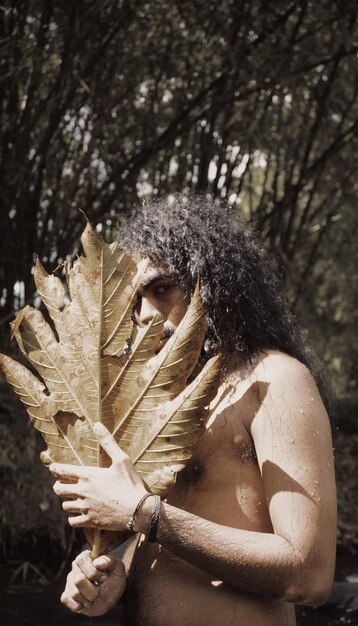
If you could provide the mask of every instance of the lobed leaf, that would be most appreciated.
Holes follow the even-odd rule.
[[[19,312],[12,324],[12,332],[22,352],[38,375],[6,355],[0,355],[0,369],[25,406],[33,424],[42,434],[48,447],[43,459],[68,463],[107,466],[110,461],[99,447],[93,429],[95,421],[103,421],[118,443],[128,454],[150,491],[165,497],[178,472],[185,466],[201,431],[207,408],[216,391],[220,369],[220,357],[212,358],[188,385],[189,380],[199,362],[206,327],[202,302],[198,285],[185,315],[175,332],[159,352],[158,348],[163,332],[164,317],[158,316],[143,329],[133,325],[132,315],[141,278],[149,260],[142,260],[137,264],[119,249],[117,243],[107,244],[88,223],[81,238],[84,252],[67,271],[67,289],[59,278],[48,275],[38,260],[35,269],[35,283],[49,316],[49,322],[39,310],[27,306]],[[123,540],[123,534],[102,533],[101,552],[110,549]],[[92,541],[94,534],[88,531],[86,536]]]

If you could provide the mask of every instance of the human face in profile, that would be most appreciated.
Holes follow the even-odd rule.
[[[176,280],[167,275],[162,271],[150,266],[146,271],[142,277],[141,284],[139,288],[137,301],[134,309],[135,319],[139,327],[144,327],[151,322],[158,313],[163,315],[166,319],[164,326],[164,332],[159,345],[159,350],[164,346],[166,342],[173,333],[185,315],[190,299],[178,285]]]

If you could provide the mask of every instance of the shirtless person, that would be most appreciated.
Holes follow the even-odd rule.
[[[247,227],[226,209],[202,198],[186,199],[178,195],[172,202],[164,201],[143,207],[120,228],[120,247],[134,256],[148,255],[152,263],[142,285],[135,310],[136,323],[146,325],[158,311],[167,317],[167,328],[175,328],[183,316],[198,275],[207,316],[206,358],[221,350],[225,360],[220,387],[211,407],[205,430],[187,467],[179,474],[167,500],[161,503],[156,543],[146,541],[153,511],[153,495],[144,500],[135,518],[134,531],[143,534],[129,568],[129,558],[124,558],[127,567],[127,623],[139,626],[255,626],[295,625],[294,603],[316,606],[326,602],[332,585],[335,558],[336,504],[332,446],[329,421],[317,387],[321,381],[264,251]],[[52,470],[57,477],[54,490],[62,498],[71,526],[124,530],[146,489],[127,456],[120,450],[108,431],[98,433],[99,441],[114,462],[106,469],[53,465]],[[126,582],[123,561],[108,554],[92,561],[88,550],[76,557],[61,600],[70,610],[90,616],[102,614],[117,602],[125,590]]]

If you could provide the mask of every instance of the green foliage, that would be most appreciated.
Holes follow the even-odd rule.
[[[174,192],[205,192],[228,200],[254,223],[276,255],[292,299],[299,306],[307,293],[315,292],[316,270],[329,231],[339,235],[350,214],[356,189],[357,110],[356,63],[357,40],[355,3],[325,0],[286,3],[227,1],[218,3],[186,0],[167,3],[118,1],[44,2],[24,0],[1,7],[1,95],[2,207],[0,226],[5,235],[1,252],[2,306],[1,333],[6,336],[5,323],[12,317],[14,309],[33,298],[32,266],[35,252],[48,267],[77,252],[80,230],[79,207],[108,234],[120,212],[149,195]],[[306,320],[306,308],[299,308]]]
[[[311,340],[320,352],[320,356],[327,365],[333,396],[343,406],[349,402],[353,409],[348,416],[350,424],[349,429],[352,430],[351,424],[355,421],[357,430],[356,412],[353,408],[357,404],[358,391],[357,386],[358,339],[356,330],[358,325],[358,276],[357,272],[358,260],[358,252],[355,240],[358,227],[358,215],[355,206],[347,204],[339,210],[340,220],[339,227],[330,229],[323,241],[315,262],[307,272],[300,289],[299,313],[310,331]],[[341,410],[339,405],[336,412],[342,426],[345,422],[345,416],[340,417]]]
[[[357,530],[358,508],[358,504],[356,499],[353,494],[357,494],[358,482],[356,467],[356,461],[358,454],[358,433],[348,435],[338,431],[335,435],[335,457],[338,503],[338,543],[346,547],[357,550],[358,546],[358,534]]]
[[[356,376],[358,344],[353,332],[357,319],[357,253],[352,241],[356,226],[358,112],[356,3],[351,0],[303,0],[299,2],[176,0],[169,2],[118,0],[47,1],[21,0],[15,3],[6,0],[0,7],[0,144],[1,228],[0,263],[0,337],[6,349],[9,341],[8,324],[17,308],[34,300],[32,268],[36,253],[47,269],[76,254],[83,224],[78,211],[80,207],[108,238],[119,213],[148,196],[175,192],[204,193],[230,201],[257,228],[276,257],[288,294],[316,349],[326,363],[336,396],[353,401],[357,400]],[[49,487],[44,485],[32,434],[21,441],[16,436],[26,422],[18,408],[4,408],[6,418],[1,426],[7,445],[0,463],[6,486],[0,544],[15,540],[9,521],[17,506],[27,506],[19,512],[28,529],[44,522],[38,506]],[[10,415],[18,415],[9,435]],[[33,463],[34,474],[28,475],[28,462]],[[14,496],[16,486],[24,498]],[[31,512],[29,500],[37,503]]]
[[[65,545],[65,526],[66,518],[62,511],[60,502],[52,490],[52,483],[46,470],[39,461],[39,452],[44,446],[41,437],[34,430],[29,422],[24,408],[5,382],[0,381],[0,437],[1,441],[0,472],[1,491],[0,498],[0,552],[1,558],[11,557],[24,559],[33,557],[33,551],[38,553],[38,560],[48,563],[52,556],[45,551],[51,546],[54,558],[63,552]]]

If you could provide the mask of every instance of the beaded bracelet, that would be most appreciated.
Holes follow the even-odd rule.
[[[148,542],[157,542],[157,533],[160,515],[161,507],[161,500],[159,495],[155,495],[154,508],[149,529],[148,536]]]
[[[130,532],[133,534],[137,531],[134,530],[134,525],[136,516],[140,508],[143,503],[147,498],[152,496],[152,494],[150,493],[146,493],[139,501],[135,509],[133,514],[130,518],[128,523],[127,526]]]

